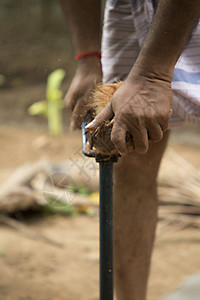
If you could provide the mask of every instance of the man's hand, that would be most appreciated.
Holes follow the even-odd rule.
[[[127,131],[133,136],[135,151],[139,153],[146,153],[149,147],[149,140],[156,142],[160,141],[163,136],[163,131],[167,130],[170,114],[171,114],[172,94],[170,82],[157,79],[150,78],[143,75],[136,75],[132,78],[128,77],[126,81],[122,85],[114,94],[110,102],[96,117],[86,128],[88,130],[93,130],[96,128],[106,120],[112,117],[113,113],[115,116],[114,125],[112,130],[111,137],[112,141],[120,154],[125,155],[127,151],[125,140]]]
[[[94,88],[95,84],[99,84],[102,80],[102,76],[101,65],[99,58],[95,57],[88,57],[78,62],[78,66],[76,72],[69,89],[65,97],[65,102],[67,107],[72,113],[72,117],[70,127],[73,129],[81,129],[81,123],[88,109],[87,101],[88,101],[90,94]]]
[[[100,52],[101,46],[101,0],[86,0],[82,1],[66,0],[59,0],[71,35],[75,53],[75,56],[87,52]],[[78,60],[76,73],[65,99],[66,105],[72,112],[71,129],[81,128],[81,122],[88,109],[88,107],[85,102],[91,91],[94,87],[95,83],[101,83],[102,75],[100,58],[93,56]]]
[[[172,99],[171,82],[175,65],[189,37],[194,26],[200,16],[200,0],[160,0],[152,23],[139,55],[127,79],[114,95],[111,100],[110,104],[87,126],[87,130],[93,130],[103,122],[111,117],[114,113],[115,119],[111,137],[118,151],[122,154],[126,153],[125,137],[127,131],[133,135],[133,140],[136,151],[140,153],[146,153],[149,147],[148,139],[158,141],[162,139],[163,133],[167,128],[171,110]]]

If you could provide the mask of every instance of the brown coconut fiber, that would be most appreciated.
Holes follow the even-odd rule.
[[[103,155],[109,156],[117,154],[117,150],[111,140],[111,133],[114,121],[114,117],[110,120],[106,121],[101,125],[93,132],[88,132],[88,143],[87,147],[88,151]],[[94,91],[89,102],[90,109],[94,112],[92,118],[93,118],[107,105],[118,88],[122,85],[122,81],[113,84],[103,85],[96,86]],[[127,134],[128,145],[128,149],[129,147],[133,148],[132,138]]]

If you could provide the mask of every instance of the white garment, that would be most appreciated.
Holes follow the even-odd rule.
[[[107,0],[105,10],[102,44],[102,54],[103,80],[104,84],[110,83],[119,80],[124,80],[127,76],[136,60],[146,36],[153,18],[154,12],[152,0]],[[173,96],[173,113],[170,120],[169,127],[177,126],[187,122],[195,124],[200,124],[200,21],[193,31],[191,38],[181,55],[175,67],[172,84]]]

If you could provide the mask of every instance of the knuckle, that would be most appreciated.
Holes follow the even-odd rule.
[[[162,140],[163,136],[163,134],[161,135],[162,134],[155,136],[151,137],[151,141],[156,142],[158,142]]]
[[[135,149],[136,153],[140,154],[144,154],[147,153],[147,152],[149,148],[150,147],[146,144],[144,145],[136,146]]]
[[[143,154],[147,152],[149,147],[149,144],[148,139],[144,138],[146,137],[142,135],[138,136],[135,136],[135,149],[137,153]]]
[[[111,139],[112,143],[116,145],[117,144],[119,144],[119,138],[116,132],[117,131],[112,130],[111,135]]]
[[[162,131],[163,131],[167,130],[169,122],[169,120],[167,120],[162,122],[161,121],[160,125],[162,129]]]
[[[73,106],[72,99],[67,96],[69,95],[66,95],[66,97],[64,99],[65,104],[68,110],[72,111],[73,110]]]
[[[169,120],[169,113],[161,112],[159,115],[159,119],[163,121],[161,122],[168,122]]]
[[[158,141],[162,140],[163,136],[163,133],[161,128],[159,129],[160,128],[156,128],[156,130],[152,131],[150,131],[150,139],[155,142],[160,142]]]
[[[122,141],[117,134],[111,134],[111,140],[114,145],[115,145],[117,149],[121,148],[123,142]]]
[[[146,113],[145,118],[148,123],[152,123],[155,118],[155,115],[152,113]]]
[[[161,131],[157,136],[155,141],[158,142],[162,140],[163,136],[163,132]]]
[[[118,119],[119,123],[124,125],[131,130],[133,127],[138,126],[139,122],[140,123],[139,119],[136,115],[131,112],[132,113],[121,113]]]

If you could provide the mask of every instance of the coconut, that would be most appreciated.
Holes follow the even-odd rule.
[[[102,124],[93,132],[88,131],[88,143],[87,147],[88,151],[95,152],[95,154],[99,154],[108,156],[112,156],[118,154],[118,152],[111,140],[111,133],[114,121],[114,115],[111,119],[106,121]],[[89,105],[90,109],[93,113],[91,119],[95,117],[109,102],[116,91],[122,84],[122,80],[118,82],[113,84],[103,85],[98,85],[95,89],[90,98]],[[133,149],[133,144],[132,137],[127,133],[126,139],[127,143],[127,147]]]

